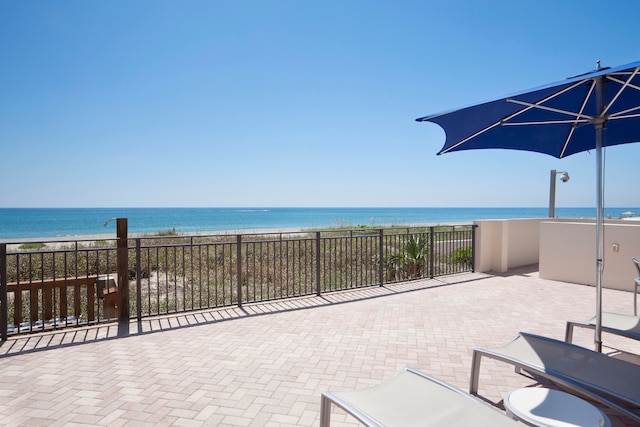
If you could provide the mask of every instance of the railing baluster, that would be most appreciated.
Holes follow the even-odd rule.
[[[435,268],[434,264],[435,254],[435,229],[433,226],[429,228],[429,237],[430,241],[429,250],[429,271],[427,275],[432,279],[435,275]]]
[[[135,242],[135,248],[136,258],[135,262],[136,280],[136,318],[139,323],[142,319],[142,284],[141,251],[141,239],[136,237]]]
[[[388,281],[396,282],[473,270],[475,258],[475,227],[429,227],[417,228],[333,231],[316,231],[307,235],[281,233],[256,237],[251,234],[230,236],[152,237],[132,239],[135,245],[129,248],[126,239],[106,248],[79,245],[77,241],[72,249],[40,250],[8,255],[6,244],[0,247],[0,276],[3,262],[8,269],[7,258],[11,257],[11,272],[5,272],[4,283],[0,283],[0,340],[10,334],[70,326],[80,326],[112,319],[101,299],[97,305],[95,283],[98,275],[113,274],[117,269],[119,294],[128,294],[128,274],[121,280],[123,251],[135,258],[135,302],[128,303],[138,321],[147,316],[175,313],[254,302],[316,294],[320,296],[323,292],[385,285]],[[409,239],[427,239],[428,253],[426,261],[414,267],[389,262],[392,257],[405,251]],[[13,319],[14,329],[9,330],[10,315]],[[70,322],[71,309],[76,321]],[[20,325],[23,320],[27,321],[28,328]],[[17,272],[27,270],[27,274],[20,276]],[[23,301],[29,311],[23,313]],[[116,317],[122,318],[122,308]]]
[[[319,296],[321,295],[321,265],[320,261],[321,255],[321,235],[318,230],[315,234],[315,271],[316,291],[316,295]]]
[[[0,246],[0,323],[0,340],[7,341],[8,337],[8,291],[7,268],[7,245],[3,242]]]
[[[238,307],[242,307],[242,283],[243,279],[242,270],[242,235],[238,234],[236,238],[237,240],[236,248],[236,252],[237,272],[236,270],[237,278],[237,303]]]
[[[383,228],[379,229],[378,244],[378,280],[380,286],[384,286],[384,258],[385,254],[384,249],[384,233]]]

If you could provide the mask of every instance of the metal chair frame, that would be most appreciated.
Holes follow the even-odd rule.
[[[640,260],[639,260],[634,257],[633,256],[632,260],[636,268],[638,273],[638,277],[635,279],[634,288],[633,304],[634,312],[634,316],[637,316],[637,299],[638,289],[640,286]]]
[[[601,372],[624,371],[631,374],[624,378],[617,378],[620,382],[640,380],[640,371],[636,365],[598,353],[576,345],[549,338],[521,332],[512,342],[497,350],[478,348],[474,349],[472,362],[469,394],[477,395],[479,386],[481,358],[485,357],[513,365],[517,373],[524,371],[535,376],[540,376],[567,390],[571,393],[584,398],[593,400],[631,418],[636,422],[640,422],[640,400],[637,393],[633,396],[629,396],[617,390],[593,383],[589,379],[574,375],[568,370],[561,372],[558,367],[567,366],[568,362],[581,363],[590,367],[587,371]],[[529,356],[520,351],[511,351],[509,347],[518,342],[527,341],[533,345],[537,342],[556,347],[559,358],[554,364],[551,360],[541,361],[539,351],[532,347],[530,360],[523,359]],[[557,367],[555,369],[544,365],[550,362]]]

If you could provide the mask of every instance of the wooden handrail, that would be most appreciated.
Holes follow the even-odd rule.
[[[60,318],[68,318],[68,295],[67,288],[74,287],[74,316],[79,316],[82,310],[80,296],[82,287],[86,287],[87,307],[87,320],[90,322],[95,320],[96,285],[99,277],[107,277],[115,283],[116,273],[93,275],[82,277],[76,277],[38,280],[27,282],[13,282],[7,284],[7,292],[14,295],[14,308],[13,322],[15,326],[21,323],[22,315],[22,302],[23,292],[29,292],[30,310],[30,322],[53,320],[54,310],[54,288],[59,289],[59,296]],[[117,289],[111,288],[103,291],[103,297]],[[40,318],[40,301],[44,304],[43,318]]]

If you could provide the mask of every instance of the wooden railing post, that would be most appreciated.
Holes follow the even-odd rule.
[[[8,291],[7,276],[7,245],[4,243],[0,245],[0,306],[1,304],[0,313],[0,339],[3,341],[7,341],[8,337],[8,299],[7,295]]]
[[[129,320],[130,315],[129,298],[128,262],[128,222],[127,218],[117,218],[117,266],[118,288],[118,296],[119,316],[120,320]]]

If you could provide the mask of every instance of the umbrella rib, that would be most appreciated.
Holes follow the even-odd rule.
[[[439,154],[444,154],[456,148],[470,140],[500,125],[505,125],[505,122],[533,108],[541,108],[541,106],[536,104],[529,104],[514,100],[508,97],[505,101],[525,105],[526,107],[488,126],[447,148],[442,150]],[[554,98],[582,84],[584,81],[580,81],[573,84],[537,102],[542,103]],[[593,118],[589,116],[582,117],[590,121]],[[571,115],[576,115],[572,113],[568,113]],[[576,117],[577,119],[581,117]]]
[[[622,80],[613,76],[607,76],[607,79],[614,82],[621,84],[625,84],[625,80]],[[629,81],[628,87],[638,90],[640,90],[640,86],[630,83],[630,80],[632,79],[627,80]],[[634,69],[634,74],[635,76],[636,72]]]
[[[640,110],[640,106],[635,106],[637,107],[628,108],[630,109],[620,111],[615,113],[613,113],[608,117],[613,118],[632,112],[639,110]]]
[[[603,117],[609,109],[622,93],[625,89],[627,87],[628,87],[631,82],[637,74],[639,69],[640,68],[636,67],[633,72],[624,83],[617,92],[616,94],[606,107],[605,107],[601,113]]]
[[[534,107],[528,106],[528,107],[520,110],[486,127],[462,140],[457,143],[446,149],[442,150],[440,154],[444,154],[454,149],[477,136],[482,134],[500,125],[504,125],[504,122],[509,120],[527,111]]]
[[[577,119],[593,120],[592,116],[585,115],[581,113],[577,113],[545,106],[537,104],[533,104],[522,101],[512,99],[508,97],[507,102],[511,102],[517,104],[548,111],[559,113],[571,116],[573,116]]]
[[[584,83],[584,80],[581,80],[559,91],[554,93],[549,96],[538,101],[535,104],[517,100],[508,97],[505,101],[513,103],[528,106],[530,110],[530,108],[534,108],[547,110],[581,118],[589,120],[593,120],[593,117],[584,115],[578,115],[578,114],[541,105],[540,104],[544,103],[577,87]],[[527,111],[527,109],[521,110],[521,112]],[[515,116],[510,117],[509,119]],[[592,87],[593,89],[593,82]]]
[[[487,127],[466,138],[462,140],[450,147],[441,151],[441,154],[447,153],[447,152],[452,150],[471,139],[472,139],[481,134],[486,132],[495,127],[501,124],[501,121],[498,121]]]
[[[625,81],[614,77],[608,77],[607,79],[614,82],[621,84],[625,84]],[[627,87],[632,88],[640,91],[640,86],[637,86],[639,85],[629,83]]]
[[[640,117],[640,113],[636,114],[634,114],[622,116],[620,115],[615,115],[609,116],[608,120],[625,119],[631,118],[635,118]]]
[[[560,158],[563,158],[565,152],[568,147],[569,143],[576,128],[578,121],[577,119],[571,127],[564,144],[560,153]],[[585,108],[587,103],[591,96],[596,85],[596,80],[592,80],[589,90],[582,103],[579,113],[582,114]]]
[[[590,120],[584,119],[573,119],[569,120],[563,120],[547,121],[517,122],[503,123],[503,126],[512,126],[533,125],[557,124],[571,124],[586,123],[590,123]]]

